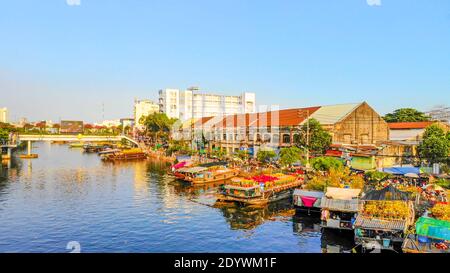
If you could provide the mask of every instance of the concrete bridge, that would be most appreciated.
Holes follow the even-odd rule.
[[[14,142],[10,140],[9,144],[1,145],[0,148],[7,148],[7,158],[10,158],[11,154],[11,150],[17,147],[17,143],[23,142],[27,142],[27,148],[28,156],[31,156],[31,147],[32,149],[31,141],[54,141],[77,142],[98,142],[121,141],[124,139],[134,144],[139,147],[139,143],[135,140],[125,135],[110,136],[90,135],[32,135],[24,134],[17,136]]]

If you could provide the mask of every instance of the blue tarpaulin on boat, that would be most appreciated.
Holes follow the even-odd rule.
[[[408,173],[420,174],[420,168],[418,167],[393,167],[389,168],[384,168],[383,171],[384,172],[397,175],[404,175]]]

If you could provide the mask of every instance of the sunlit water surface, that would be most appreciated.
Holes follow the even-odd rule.
[[[70,252],[66,245],[72,241],[79,242],[82,252],[294,252],[319,252],[352,248],[351,236],[332,233],[321,234],[318,219],[305,216],[295,216],[290,202],[276,203],[264,209],[217,206],[214,197],[218,184],[194,188],[174,179],[166,174],[166,164],[149,161],[114,163],[105,163],[95,154],[87,154],[78,149],[71,149],[66,145],[58,145],[46,143],[34,143],[33,152],[40,154],[38,159],[26,160],[15,158],[9,163],[4,162],[0,170],[0,252]]]

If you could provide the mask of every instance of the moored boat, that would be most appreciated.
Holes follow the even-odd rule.
[[[198,167],[189,168],[185,169],[179,173],[184,176],[182,179],[193,184],[199,184],[215,182],[224,181],[230,179],[239,175],[239,170],[225,167],[206,167],[196,166]]]
[[[101,155],[102,160],[108,161],[125,160],[136,160],[145,159],[148,157],[147,156],[141,149],[137,148],[135,149],[131,149],[125,150],[118,152],[109,153]]]
[[[293,202],[294,206],[298,212],[306,212],[308,215],[312,213],[317,213],[315,214],[319,215],[321,208],[320,203],[321,205],[321,200],[324,194],[322,191],[318,191],[299,189],[295,189],[293,195]]]
[[[223,202],[234,202],[246,205],[266,205],[266,204],[284,199],[291,198],[294,190],[302,184],[303,180],[293,175],[276,174],[272,176],[263,175],[250,178],[252,179],[244,178],[236,178],[231,180],[230,183],[223,185],[221,191],[218,195],[217,200]]]
[[[320,206],[322,211],[321,213],[322,227],[327,228],[345,230],[353,230],[353,224],[356,218],[356,214],[361,210],[362,204],[359,200],[359,197],[361,193],[360,189],[328,187],[323,197],[322,197]]]
[[[84,144],[85,143],[78,142],[80,143],[72,143],[68,146],[71,148],[83,148]]]

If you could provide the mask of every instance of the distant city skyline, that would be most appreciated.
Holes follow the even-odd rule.
[[[26,116],[29,121],[70,119],[90,122],[133,117],[134,99],[149,99],[157,102],[159,89],[197,86],[209,92],[231,95],[244,91],[256,93],[257,105],[279,105],[279,109],[367,101],[380,115],[404,107],[412,107],[424,112],[439,104],[450,104],[450,1],[444,0],[429,1],[389,0],[321,1],[209,1],[205,0],[189,1],[92,1],[86,0],[30,1],[18,0],[2,2],[0,57],[0,108],[7,106],[11,122]]]

